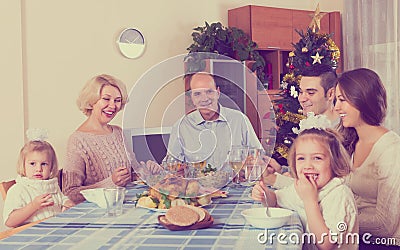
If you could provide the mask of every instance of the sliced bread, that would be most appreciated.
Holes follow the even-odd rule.
[[[199,214],[194,210],[186,206],[174,206],[169,209],[165,215],[166,219],[171,223],[178,226],[189,226],[194,224],[199,221]]]

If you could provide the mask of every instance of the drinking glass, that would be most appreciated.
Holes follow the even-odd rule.
[[[255,183],[261,175],[262,173],[262,162],[263,162],[262,158],[263,150],[253,147],[249,149],[247,159],[246,159],[244,168],[245,172],[245,181],[240,185],[249,186],[254,185]]]
[[[240,184],[239,175],[240,172],[243,167],[247,157],[249,148],[245,146],[232,146],[231,150],[229,154],[229,164],[233,171],[233,182],[236,184]]]
[[[118,216],[122,214],[123,212],[123,202],[125,197],[125,193],[126,189],[123,187],[118,187],[114,188],[105,188],[104,191],[104,196],[106,201],[107,207],[107,215],[110,216]]]

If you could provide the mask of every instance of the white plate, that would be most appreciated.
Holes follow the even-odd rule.
[[[141,208],[142,208],[156,212],[163,213],[165,213],[169,210],[168,209],[164,209],[152,208],[146,207],[139,205],[135,206]],[[200,206],[200,207],[204,207],[209,205],[212,204],[212,200],[211,199],[210,203]]]

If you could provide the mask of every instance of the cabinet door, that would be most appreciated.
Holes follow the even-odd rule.
[[[307,28],[310,24],[312,20],[314,13],[313,11],[295,10],[293,10],[292,12],[293,18],[292,16],[293,24],[293,43],[297,43],[299,41],[300,37],[296,31],[295,30],[295,29],[300,30],[304,30],[302,31],[306,32]],[[329,26],[329,13],[326,13],[321,20],[320,25],[321,29],[320,29],[319,33],[325,33],[329,34],[330,27]]]
[[[292,10],[286,9],[277,8],[273,8],[258,6],[251,6],[251,34],[252,40],[257,43],[260,49],[291,49],[292,33]]]

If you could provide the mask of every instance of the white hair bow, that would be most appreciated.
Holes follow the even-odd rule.
[[[31,141],[45,141],[47,138],[48,140],[48,133],[47,129],[37,128],[31,128],[27,130],[26,133],[27,138]]]
[[[305,130],[314,128],[322,130],[323,129],[329,128],[331,127],[331,123],[325,115],[316,115],[312,112],[308,112],[307,114],[307,118],[300,121],[299,125],[301,129],[293,128],[292,127],[292,131],[296,134],[298,134]]]

